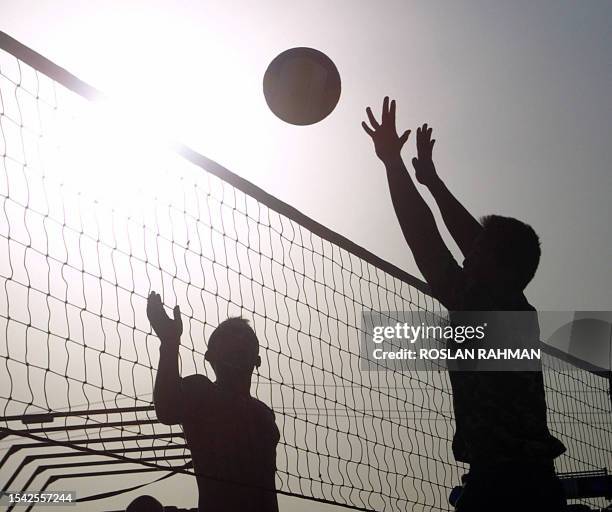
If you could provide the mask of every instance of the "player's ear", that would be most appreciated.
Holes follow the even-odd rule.
[[[259,368],[261,364],[261,357],[259,356],[257,356],[255,362],[255,368]]]

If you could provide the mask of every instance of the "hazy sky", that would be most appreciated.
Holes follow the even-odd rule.
[[[197,149],[327,225],[414,274],[419,274],[394,217],[382,167],[360,125],[366,104],[378,107],[385,93],[397,98],[400,126],[414,128],[420,123],[430,121],[437,139],[435,158],[441,176],[477,216],[495,212],[515,216],[532,224],[543,238],[542,266],[528,291],[531,301],[541,309],[612,309],[611,235],[612,149],[609,142],[612,125],[611,1],[397,2],[314,1],[295,3],[276,1],[133,1],[5,0],[0,8],[1,28],[105,91],[136,92],[150,110],[168,112],[166,123]],[[266,107],[260,83],[267,64],[279,52],[291,46],[313,46],[327,53],[337,63],[344,84],[339,105],[331,116],[316,126],[294,127],[277,120]],[[415,152],[413,137],[404,152],[407,159]]]
[[[611,34],[612,1],[418,2],[312,1],[308,2],[250,1],[4,0],[0,4],[0,28],[107,93],[134,95],[168,128],[193,147],[324,224],[416,275],[416,267],[395,220],[383,171],[360,124],[367,104],[378,109],[385,93],[397,99],[400,128],[413,128],[427,120],[435,129],[435,158],[440,174],[474,214],[498,213],[515,216],[532,224],[542,237],[543,261],[527,296],[538,309],[612,309],[612,231],[612,148],[609,141],[612,130],[612,41]],[[315,126],[293,127],[277,119],[267,109],[260,86],[266,66],[275,55],[292,46],[313,46],[333,58],[344,84],[339,105],[330,117]],[[415,151],[412,135],[404,152],[408,163]]]

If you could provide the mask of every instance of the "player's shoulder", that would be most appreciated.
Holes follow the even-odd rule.
[[[254,419],[258,418],[254,423],[259,426],[261,436],[262,435],[269,439],[274,444],[278,443],[280,436],[280,432],[276,423],[275,415],[272,409],[265,403],[251,396],[251,409],[254,413]]]
[[[194,374],[182,378],[181,391],[182,389],[182,401],[184,410],[183,415],[183,425],[196,423],[199,424],[202,411],[212,410],[217,402],[216,396],[217,392],[216,386],[207,376],[200,374]]]
[[[251,397],[251,405],[259,414],[269,416],[273,418],[275,417],[273,410],[265,403],[255,397]]]

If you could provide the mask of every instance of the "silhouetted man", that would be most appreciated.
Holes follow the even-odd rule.
[[[539,239],[531,227],[515,219],[498,216],[485,217],[480,224],[455,198],[437,175],[432,159],[431,129],[425,125],[416,131],[418,156],[412,160],[418,181],[428,187],[439,207],[445,223],[466,259],[461,269],[442,240],[431,211],[417,190],[399,154],[410,133],[397,134],[395,123],[395,102],[384,98],[381,123],[377,122],[369,107],[366,111],[370,124],[361,124],[373,140],[376,153],[385,165],[393,205],[403,233],[419,268],[437,298],[449,310],[452,322],[466,312],[516,311],[535,312],[522,293],[535,273],[540,257]],[[560,484],[554,472],[553,460],[565,450],[561,442],[550,434],[547,425],[543,377],[541,371],[486,372],[450,371],[456,426],[452,452],[458,461],[469,463],[470,469],[456,507],[461,512],[490,510],[501,511],[531,510],[556,512],[565,508],[565,502]],[[532,331],[512,333],[519,338],[530,339],[536,344],[539,336],[536,318]],[[514,340],[502,340],[509,345]]]
[[[221,323],[210,336],[205,358],[211,365],[217,378],[214,383],[202,375],[194,375],[181,379],[178,368],[178,355],[182,325],[179,307],[174,307],[174,319],[168,318],[158,294],[152,292],[148,298],[147,314],[154,330],[161,342],[159,366],[154,389],[154,400],[157,417],[164,424],[182,424],[192,455],[199,491],[199,510],[207,512],[278,512],[275,488],[276,451],[279,435],[272,410],[260,401],[250,396],[251,374],[260,364],[258,339],[246,320],[239,318],[231,318]]]

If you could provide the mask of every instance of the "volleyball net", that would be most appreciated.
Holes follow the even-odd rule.
[[[85,479],[103,475],[139,474],[144,482],[176,472],[193,473],[181,428],[161,425],[154,415],[152,395],[159,346],[146,317],[146,299],[151,289],[160,292],[167,307],[180,304],[184,323],[180,354],[181,374],[212,374],[204,362],[207,339],[218,323],[233,315],[249,319],[260,339],[262,364],[254,376],[252,392],[274,410],[281,437],[277,455],[277,487],[281,493],[367,510],[449,510],[448,495],[464,470],[452,458],[453,413],[447,372],[364,371],[359,367],[362,311],[410,312],[417,321],[443,310],[422,282],[325,227],[187,147],[167,148],[135,131],[90,86],[1,33],[0,76],[0,428],[5,437],[0,442],[0,473],[5,491],[75,486],[58,483],[65,479]],[[602,470],[612,460],[611,407],[607,379],[547,357],[545,373],[550,429],[569,449],[558,461],[558,471]]]

